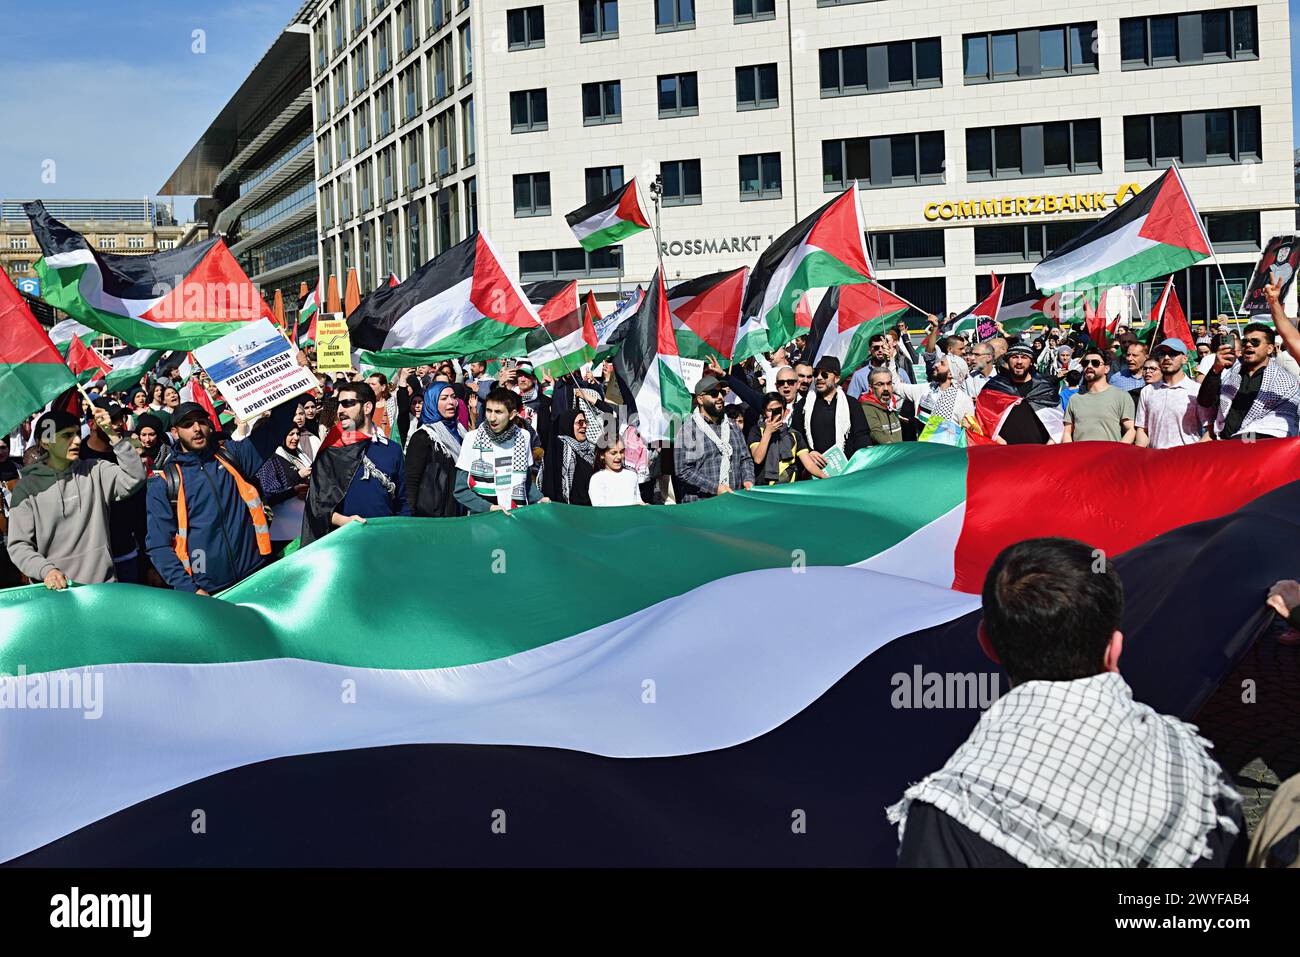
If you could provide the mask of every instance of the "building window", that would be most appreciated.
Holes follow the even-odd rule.
[[[142,249],[146,247],[145,236],[129,235],[127,238],[127,248],[132,249]]]
[[[336,161],[337,165],[343,164],[350,156],[349,148],[350,144],[349,127],[348,123],[344,121],[337,126],[334,131],[334,137],[336,149]]]
[[[98,247],[103,250],[115,249],[117,245],[116,237],[100,237],[98,241]]]
[[[692,72],[683,74],[662,75],[658,77],[658,109],[660,118],[698,115],[698,101],[697,74]]]
[[[354,37],[360,31],[366,22],[365,9],[366,4],[364,0],[352,0],[352,32]]]
[[[451,22],[452,17],[451,4],[450,0],[430,0],[430,7],[431,19],[430,30],[435,32]]]
[[[433,91],[434,102],[439,102],[447,97],[454,88],[451,39],[449,38],[439,42],[435,47],[433,54]]]
[[[545,37],[544,12],[542,5],[507,10],[507,38],[509,51],[545,47]]]
[[[551,279],[584,279],[621,276],[622,258],[622,249],[619,244],[591,252],[587,252],[580,248],[521,251],[519,255],[520,281],[527,282]]]
[[[345,24],[342,7],[341,3],[334,3],[330,9],[330,18],[333,24],[333,34],[334,40],[333,49],[336,54],[343,49],[345,42]]]
[[[938,316],[944,315],[948,310],[946,292],[946,279],[940,276],[934,277],[899,279],[879,279],[880,284],[910,302],[921,311]]]
[[[401,77],[403,101],[403,122],[408,122],[416,118],[421,110],[420,94],[421,90],[420,63],[418,60],[403,72]]]
[[[382,87],[377,98],[377,104],[379,112],[378,124],[379,130],[378,135],[380,139],[392,133],[395,127],[393,112],[394,83],[390,82]]]
[[[348,98],[348,78],[345,68],[341,67],[334,73],[335,107],[336,111],[340,110],[346,105]]]
[[[618,17],[618,0],[580,0],[580,38],[583,42],[617,38],[619,30]]]
[[[423,226],[422,203],[418,201],[407,207],[408,276],[426,262],[426,245]]]
[[[339,216],[339,222],[344,223],[352,218],[352,187],[354,175],[351,171],[338,180]]]
[[[469,83],[472,78],[472,46],[471,25],[467,23],[459,30],[462,71],[462,86]]]
[[[369,147],[369,102],[363,102],[354,114],[356,148],[359,152]]]
[[[166,239],[157,241],[157,248],[160,250],[168,250],[176,248],[177,241],[173,239]]]
[[[548,126],[547,95],[546,89],[518,91],[510,93],[511,123],[511,133],[546,130]]]
[[[1019,126],[971,128],[966,131],[967,164],[967,180],[972,181],[1033,176],[1100,172],[1101,166],[1100,120],[1091,119]]]
[[[415,5],[413,0],[409,0],[399,9],[398,18],[401,34],[401,49],[403,57],[412,52],[415,47],[416,26],[415,21]]]
[[[30,269],[31,265],[28,261],[13,261],[8,264],[9,271],[15,275],[21,273],[25,273]]]
[[[1124,120],[1125,170],[1160,169],[1176,159],[1182,166],[1203,166],[1260,162],[1262,157],[1260,138],[1260,111],[1258,106],[1225,110],[1128,116]]]
[[[451,147],[454,143],[456,131],[454,121],[454,108],[449,108],[435,118],[433,125],[434,135],[434,146],[436,162],[436,169],[439,176],[447,176],[456,169],[454,157],[451,152]]]
[[[663,197],[662,202],[664,206],[698,205],[702,202],[701,181],[701,168],[699,159],[662,162],[661,166],[661,176],[663,188]]]
[[[624,185],[624,175],[622,165],[587,168],[584,174],[586,202],[590,203],[605,196],[610,194]]]
[[[764,200],[780,198],[782,193],[781,158],[780,153],[771,153],[740,155],[739,160],[739,184],[741,200]]]
[[[424,182],[423,163],[423,130],[421,127],[403,139],[403,155],[405,167],[405,192],[410,192],[422,186]]]
[[[940,38],[929,38],[884,44],[860,45],[822,49],[819,54],[820,87],[822,97],[879,93],[901,90],[940,87],[942,83]]]
[[[370,211],[374,205],[373,182],[373,160],[366,160],[358,166],[357,176],[358,180],[358,208],[361,213]]]
[[[463,150],[466,167],[472,166],[476,159],[476,134],[474,101],[472,97],[468,97],[462,102]]]
[[[978,226],[974,228],[975,264],[1019,263],[1024,262],[1036,263],[1092,226],[1095,220],[1072,220],[1063,222],[1041,223],[1028,225]]]
[[[774,108],[778,106],[778,84],[776,63],[763,65],[739,67],[735,70],[737,110],[746,110]]]
[[[733,0],[733,8],[734,20],[736,23],[775,19],[775,0]]]
[[[964,78],[967,84],[1093,73],[1098,69],[1096,46],[1097,26],[1096,22],[1089,22],[992,33],[969,34],[963,37]]]
[[[686,29],[695,29],[695,19],[694,0],[655,0],[655,20],[657,32]]]
[[[513,176],[514,200],[514,214],[516,218],[543,216],[549,216],[551,211],[551,194],[549,172],[541,173],[517,174]]]
[[[357,47],[353,54],[353,84],[354,94],[359,94],[368,87],[369,77],[368,54],[367,43],[364,39]]]
[[[10,236],[8,242],[9,249],[22,250],[29,248],[29,241],[27,237]]]
[[[376,42],[376,63],[375,72],[377,77],[386,74],[393,63],[391,35],[391,21],[386,20],[381,23],[379,28],[374,35]]]
[[[941,266],[945,264],[945,230],[939,229],[870,233],[869,238],[876,268],[909,268],[927,266]]]
[[[361,267],[360,276],[361,288],[368,292],[373,289],[375,285],[373,245],[373,230],[371,221],[361,225]]]
[[[1258,59],[1257,14],[1254,6],[1173,15],[1127,18],[1120,21],[1122,70],[1132,70],[1156,67]]]
[[[467,234],[472,234],[478,232],[477,209],[477,187],[475,178],[471,178],[466,181],[466,188],[467,198],[466,203],[467,223]]]
[[[1042,293],[1033,283],[1031,273],[1011,273],[1000,276],[1003,286],[1003,296],[1004,302],[1008,302],[1021,299],[1032,294],[1037,298],[1042,298]],[[979,273],[976,277],[976,302],[982,301],[992,293],[992,276],[987,273]]]
[[[824,191],[845,190],[855,179],[862,188],[880,188],[924,184],[937,184],[945,182],[944,135],[941,131],[823,141],[823,175]]]
[[[1257,211],[1220,213],[1205,214],[1203,217],[1210,240],[1216,253],[1247,252],[1257,253],[1261,247],[1260,217]]]
[[[401,273],[401,267],[399,259],[399,250],[397,238],[397,213],[393,211],[385,215],[382,220],[382,237],[383,272],[385,275]]]
[[[621,123],[621,84],[618,80],[582,84],[582,105],[584,126]]]

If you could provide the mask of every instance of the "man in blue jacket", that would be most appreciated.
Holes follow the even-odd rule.
[[[282,404],[244,440],[219,442],[207,411],[197,403],[182,403],[174,412],[172,424],[177,440],[174,456],[161,472],[150,478],[147,488],[148,527],[146,541],[150,560],[166,583],[175,589],[207,596],[233,585],[262,567],[271,551],[268,519],[253,478],[292,424],[295,402]]]

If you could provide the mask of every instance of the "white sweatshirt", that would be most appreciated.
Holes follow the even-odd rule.
[[[589,495],[592,506],[624,506],[641,504],[638,477],[634,469],[624,468],[615,472],[606,469],[593,473],[589,485]]]

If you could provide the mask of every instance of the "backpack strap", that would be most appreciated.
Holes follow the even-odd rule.
[[[169,462],[163,467],[162,476],[165,484],[168,500],[172,507],[174,515],[179,497],[180,468],[179,463]]]

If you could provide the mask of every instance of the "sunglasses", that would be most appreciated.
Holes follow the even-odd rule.
[[[783,386],[790,386],[797,385],[798,379],[786,379],[784,380],[777,380],[776,384],[778,387]]]
[[[1244,340],[1245,344],[1258,348],[1262,347],[1266,345],[1266,340],[1253,338],[1248,338]]]
[[[815,378],[827,378],[835,374],[831,372],[824,370],[819,370],[815,372]]]
[[[703,394],[708,396],[715,397],[721,396],[725,394],[724,390],[720,388],[716,388],[705,391]]]
[[[1166,349],[1167,350],[1159,350],[1154,354],[1156,359],[1161,360],[1180,357],[1181,354],[1174,351]]]
[[[1084,365],[1088,367],[1101,367],[1105,365],[1104,361],[1097,359],[1089,359],[1084,361]]]
[[[362,404],[360,400],[354,399],[348,399],[346,400],[340,399],[338,403],[339,407],[348,407],[360,405]]]

